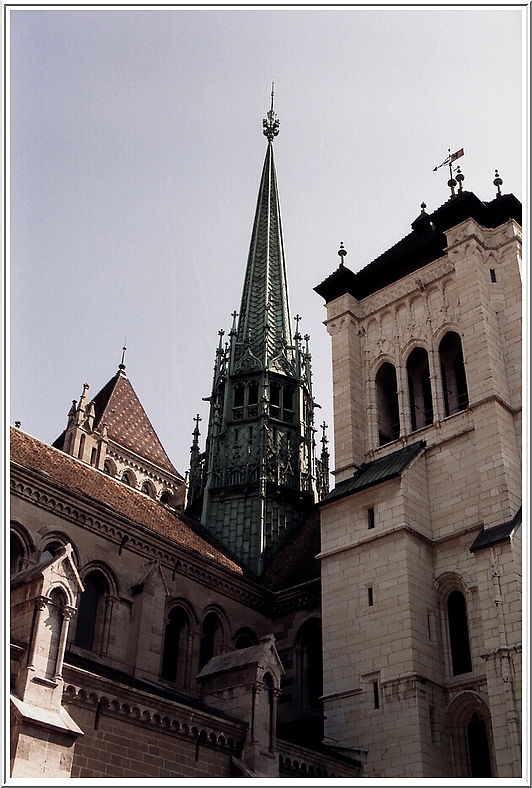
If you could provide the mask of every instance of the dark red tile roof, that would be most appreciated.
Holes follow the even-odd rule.
[[[95,411],[94,429],[100,429],[107,424],[109,438],[116,443],[183,480],[183,476],[173,466],[131,384],[127,377],[119,371],[96,395],[91,401],[94,405]],[[53,446],[62,450],[66,431],[65,431],[54,441]]]
[[[102,504],[139,525],[199,554],[240,575],[244,574],[242,567],[238,565],[208,531],[199,523],[181,515],[172,512],[159,503],[57,449],[45,444],[20,430],[11,427],[11,462],[44,475],[48,482],[55,483],[73,493],[86,498],[97,505]]]
[[[95,418],[95,428],[101,428],[106,423],[109,437],[118,444],[171,473],[180,476],[168,457],[157,435],[128,378],[118,372],[102,389],[93,399],[96,413]]]

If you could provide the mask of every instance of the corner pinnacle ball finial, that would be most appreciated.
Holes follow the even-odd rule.
[[[340,242],[340,248],[338,252],[338,254],[340,257],[340,266],[344,268],[344,259],[347,254],[347,252],[344,247],[343,242]]]
[[[495,178],[493,182],[497,189],[497,197],[501,197],[501,187],[503,183],[503,181],[499,174],[498,170],[496,168],[495,173]]]
[[[267,138],[269,142],[272,142],[279,132],[279,121],[274,110],[274,84],[272,81],[271,102],[271,107],[267,114],[267,118],[263,120],[263,133]]]

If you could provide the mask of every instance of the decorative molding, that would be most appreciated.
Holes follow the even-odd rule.
[[[156,728],[171,734],[182,736],[213,746],[220,747],[238,753],[242,751],[246,734],[246,725],[235,720],[217,720],[214,714],[187,706],[178,701],[154,696],[147,691],[128,687],[114,681],[112,683],[96,675],[65,664],[64,668],[65,680],[63,696],[63,703],[66,707],[70,704],[94,709],[95,716],[105,715],[126,718],[128,723]]]
[[[195,553],[184,545],[173,543],[166,537],[154,531],[151,541],[145,531],[145,527],[118,514],[109,508],[104,521],[96,506],[72,492],[49,490],[50,483],[22,466],[12,463],[11,491],[14,495],[79,526],[95,532],[115,545],[117,552],[124,536],[129,536],[122,550],[132,551],[145,558],[158,560],[170,576],[179,574],[191,578],[205,586],[256,610],[272,616],[292,610],[302,609],[310,604],[319,602],[319,589],[311,592],[305,587],[274,592],[256,585],[250,580],[236,576],[229,569],[213,564],[211,560]],[[101,504],[101,509],[106,509],[106,504]],[[71,504],[68,498],[74,499]]]

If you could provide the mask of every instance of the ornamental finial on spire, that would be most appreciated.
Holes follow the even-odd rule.
[[[118,368],[119,372],[123,375],[125,375],[125,368],[126,370],[125,361],[125,356],[127,348],[126,346],[127,342],[127,338],[125,338],[124,343],[124,345],[122,349],[122,354],[121,363],[120,363]]]
[[[272,81],[271,102],[271,107],[267,114],[267,118],[263,120],[263,133],[267,138],[269,142],[272,142],[279,132],[279,121],[274,110],[274,84]]]

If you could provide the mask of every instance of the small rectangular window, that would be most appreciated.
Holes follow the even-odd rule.
[[[379,686],[379,685],[378,681],[374,681],[373,684],[373,692],[374,706],[375,710],[380,708]]]
[[[373,529],[375,526],[375,513],[374,508],[369,508],[367,511],[367,515],[368,529]]]
[[[497,282],[496,273],[495,269],[490,269],[490,276],[492,284]]]
[[[373,587],[368,587],[368,604],[369,606],[373,606],[374,602],[373,593]]]

